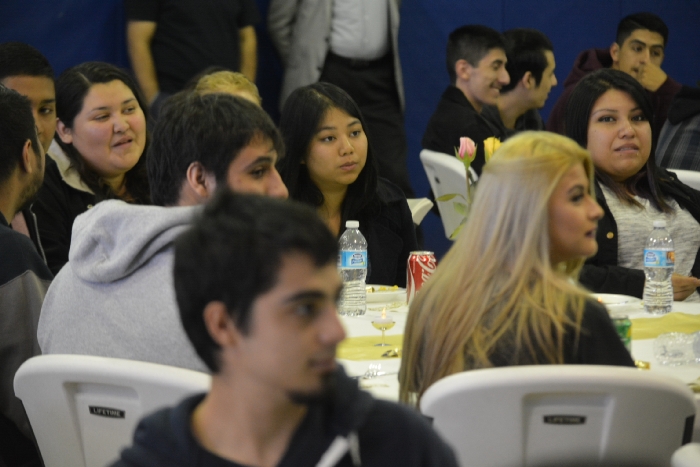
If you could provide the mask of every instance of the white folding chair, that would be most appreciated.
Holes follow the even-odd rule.
[[[466,200],[466,172],[463,163],[453,156],[425,149],[420,154],[421,161],[436,199],[443,195],[454,194],[462,195]],[[465,217],[455,210],[453,203],[458,200],[454,199],[446,201],[437,201],[437,205],[442,221],[446,237],[450,239],[452,235]],[[479,178],[470,166],[473,181]]]
[[[678,449],[673,455],[671,459],[671,467],[696,467],[700,466],[700,443],[690,443]]]
[[[693,393],[682,381],[632,368],[585,365],[539,365],[506,367],[467,371],[444,378],[428,388],[421,400],[420,408],[425,415],[433,418],[434,427],[454,449],[463,466],[580,466],[589,465],[668,466],[673,452],[692,437],[695,408]]]
[[[185,369],[145,362],[80,355],[45,355],[31,358],[20,367],[15,376],[14,387],[16,396],[22,400],[33,430],[46,467],[102,467],[117,459],[121,449],[131,444],[134,430],[141,417],[162,407],[174,405],[189,394],[208,391],[211,379],[209,375]]]
[[[427,198],[408,198],[407,201],[410,210],[412,214],[412,217],[414,224],[419,225],[430,210],[433,206],[433,203]]]
[[[700,190],[700,172],[698,171],[687,170],[673,169],[667,169],[671,172],[675,173],[680,181],[689,186],[697,190]]]

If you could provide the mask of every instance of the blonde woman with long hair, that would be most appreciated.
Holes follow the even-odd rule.
[[[510,365],[571,363],[633,365],[633,361],[617,335],[604,307],[593,300],[577,283],[576,278],[585,259],[597,252],[596,228],[603,211],[592,196],[593,165],[589,153],[567,137],[545,132],[523,132],[504,143],[483,170],[468,221],[458,239],[411,305],[405,330],[400,377],[400,400],[406,403],[416,403],[431,384],[448,375],[466,370]]]

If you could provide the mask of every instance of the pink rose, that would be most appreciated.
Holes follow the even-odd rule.
[[[460,146],[458,152],[458,158],[464,162],[466,162],[465,157],[467,158],[468,162],[472,162],[474,160],[476,149],[476,145],[472,139],[468,137],[460,137]]]

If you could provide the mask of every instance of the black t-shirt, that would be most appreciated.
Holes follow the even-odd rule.
[[[190,79],[209,66],[222,66],[235,71],[240,71],[240,56],[239,29],[258,23],[260,17],[254,0],[125,0],[127,21],[150,21],[158,23],[151,45],[160,91],[172,93],[181,90]]]

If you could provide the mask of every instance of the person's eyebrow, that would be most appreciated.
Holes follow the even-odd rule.
[[[265,163],[267,163],[274,164],[275,160],[275,157],[271,155],[261,155],[256,158],[256,159],[246,166],[246,170],[260,164]]]
[[[319,133],[326,130],[334,130],[338,129],[334,126],[325,126],[319,128],[316,133]],[[357,124],[361,124],[360,120],[359,119],[355,119],[348,124],[347,127],[350,127]]]
[[[567,194],[572,194],[580,190],[582,191],[586,190],[586,187],[584,185],[580,184],[576,184],[567,191]]]
[[[56,101],[56,99],[54,98],[50,99],[44,99],[40,101],[40,104],[46,104],[55,103]]]
[[[102,107],[97,107],[90,110],[90,112],[108,110],[112,107],[106,106],[100,106]],[[133,102],[131,101],[136,101],[135,97],[133,97],[125,100],[121,102],[121,105],[123,105]]]
[[[284,301],[286,303],[293,303],[314,300],[321,300],[326,298],[326,294],[320,291],[316,290],[305,290],[307,291],[302,291],[286,298]]]
[[[616,113],[620,112],[616,109],[610,108],[600,108],[602,109],[597,109],[593,111],[592,111],[591,115],[594,115],[601,112],[609,112]]]

